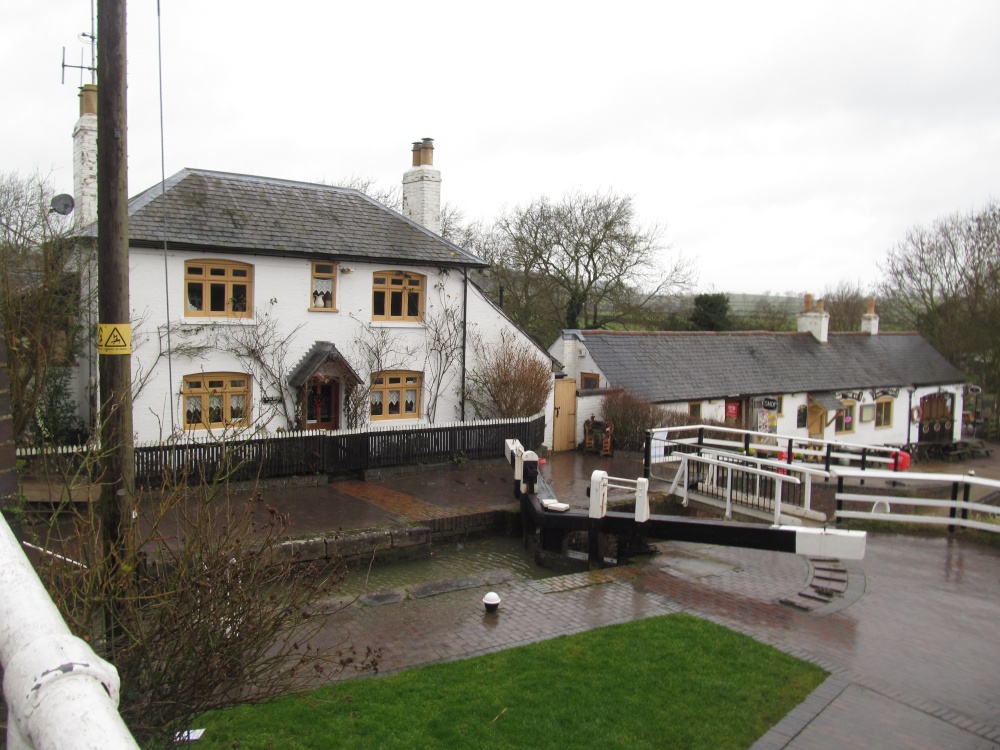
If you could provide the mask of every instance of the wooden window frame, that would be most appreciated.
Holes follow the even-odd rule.
[[[197,317],[248,318],[253,315],[253,301],[254,269],[253,265],[235,261],[208,259],[185,261],[184,272],[184,317]],[[212,310],[213,286],[224,286],[223,309]],[[240,285],[246,286],[246,296],[242,310],[234,308],[235,298],[233,288]],[[201,309],[191,309],[192,292],[195,287],[200,287]]]
[[[338,264],[332,262],[312,261],[311,266],[311,275],[309,311],[337,312],[337,284]],[[330,295],[329,305],[325,303],[325,295],[320,295],[317,289],[317,282],[325,282],[330,281],[331,289],[326,293]],[[320,270],[327,268],[331,270]]]
[[[875,405],[875,410],[874,425],[876,429],[884,429],[891,428],[894,408],[894,400],[890,398],[876,400]]]
[[[250,374],[237,372],[213,372],[184,375],[182,387],[182,407],[184,426],[186,430],[205,429],[228,429],[249,426],[252,407],[252,378]],[[233,399],[237,396],[243,396],[244,401],[242,418],[232,420]],[[200,403],[199,419],[192,422],[189,408],[195,399],[199,399]],[[219,419],[212,420],[212,411],[214,407],[219,409]],[[217,408],[211,403],[212,396],[221,400]],[[232,381],[242,381],[238,386]]]
[[[585,373],[581,372],[580,375],[581,390],[595,390],[600,388],[600,378],[599,374],[593,373]],[[588,378],[596,381],[596,384],[588,386],[587,383]]]
[[[390,322],[422,322],[424,318],[424,308],[426,293],[426,275],[400,271],[379,271],[373,273],[372,288],[372,320]],[[395,296],[399,294],[398,312],[394,313],[396,306]],[[415,303],[410,299],[415,295]],[[381,308],[381,313],[377,312]]]
[[[372,375],[369,399],[369,416],[372,421],[400,420],[419,419],[421,411],[423,373],[415,371],[386,371]],[[406,408],[405,390],[415,390],[414,405],[412,411]],[[397,392],[398,413],[392,413],[392,392]],[[376,402],[380,410],[376,412]]]
[[[842,403],[843,409],[837,411],[837,415],[835,419],[835,434],[850,434],[855,432],[855,423],[857,419],[857,403],[853,401],[845,401],[840,403]]]
[[[701,420],[702,418],[702,402],[688,402],[688,414],[689,418]]]

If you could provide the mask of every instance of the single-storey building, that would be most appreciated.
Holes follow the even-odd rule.
[[[700,420],[723,422],[735,428],[874,445],[893,445],[921,441],[950,442],[961,438],[964,376],[916,332],[880,333],[873,299],[857,333],[829,333],[829,313],[806,294],[805,308],[798,316],[798,332],[658,332],[565,330],[548,352],[563,364],[564,382],[556,385],[554,450],[567,449],[578,443],[586,420],[600,414],[601,400],[608,389],[621,389],[643,399]]]

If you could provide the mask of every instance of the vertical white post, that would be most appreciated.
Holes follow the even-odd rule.
[[[805,482],[804,493],[804,510],[809,511],[811,508],[811,495],[812,475],[806,471],[804,482]]]
[[[774,506],[774,525],[776,526],[780,525],[781,498],[783,482],[779,479],[776,483],[776,488]]]
[[[642,524],[650,519],[650,512],[648,496],[648,479],[639,477],[636,481],[635,508],[635,521]]]
[[[595,470],[592,475],[590,489],[590,499],[589,518],[602,518],[606,515],[607,505],[607,496],[608,474],[600,470]]]
[[[689,504],[689,497],[688,493],[689,481],[689,460],[685,457],[683,460],[683,475],[682,506],[686,508]]]

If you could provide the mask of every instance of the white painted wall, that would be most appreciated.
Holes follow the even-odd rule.
[[[171,357],[172,379],[168,373],[166,332],[168,299],[174,351],[179,339],[209,343],[222,326],[253,326],[253,318],[227,320],[184,317],[184,261],[220,258],[254,265],[253,310],[273,316],[290,344],[284,368],[289,373],[317,341],[332,341],[357,371],[361,365],[352,352],[354,338],[363,332],[365,323],[390,330],[417,352],[404,368],[424,372],[426,333],[423,323],[372,322],[372,272],[403,267],[384,263],[342,262],[337,277],[336,312],[310,311],[311,263],[307,260],[261,256],[169,252],[165,264],[163,252],[133,248],[130,252],[131,305],[133,325],[133,380],[146,382],[134,403],[134,428],[138,441],[159,440],[171,434],[170,407],[173,401],[176,427],[182,426],[180,390],[184,376],[202,372],[247,370],[234,355],[216,350],[195,357],[176,355]],[[503,330],[511,331],[549,367],[550,360],[470,283],[467,309],[470,332],[495,341]],[[463,274],[460,268],[444,271],[434,267],[406,267],[406,270],[426,275],[425,314],[432,315],[446,305],[463,309]],[[255,381],[252,394],[253,430],[271,430],[288,425],[261,396],[261,386]],[[455,421],[459,414],[460,360],[453,363],[454,380],[440,395],[436,422]],[[425,382],[421,420],[396,420],[378,424],[409,424],[426,420],[427,395]],[[551,420],[552,398],[550,394],[547,413],[546,441],[551,446]],[[467,349],[467,369],[474,366],[474,350],[470,340]],[[468,407],[465,418],[474,418]]]

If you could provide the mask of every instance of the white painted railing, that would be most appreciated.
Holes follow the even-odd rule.
[[[0,516],[0,662],[4,670],[3,689],[8,711],[7,750],[110,750],[139,749],[118,713],[119,679],[115,668],[97,656],[86,642],[72,635],[4,519]]]
[[[633,480],[615,477],[611,477],[605,472],[601,470],[596,470],[592,473],[590,488],[590,502],[588,516],[592,518],[603,518],[607,512],[608,493],[610,489],[616,489],[625,490],[633,494],[635,502],[634,518],[636,522],[643,523],[649,520],[650,514],[648,495],[648,479],[640,478]]]
[[[761,493],[761,486],[757,483],[757,498],[771,505],[774,525],[780,525],[782,516],[782,492],[784,484],[799,485],[804,481],[792,474],[802,474],[805,478],[802,511],[810,511],[811,501],[811,479],[813,475],[826,476],[824,470],[720,451],[703,451],[703,455],[680,453],[672,454],[670,460],[681,464],[674,475],[668,494],[680,494],[684,508],[689,505],[691,485],[691,463],[708,467],[708,482],[714,489],[720,485],[717,481],[719,471],[725,472],[725,488],[722,495],[726,518],[731,518],[734,504],[746,506],[746,502],[735,500],[733,477],[734,473],[772,480],[774,484],[774,495],[765,497]],[[733,463],[738,457],[739,463]]]
[[[1000,491],[1000,481],[980,478],[970,474],[952,474],[908,473],[902,476],[896,472],[878,471],[862,471],[847,467],[834,469],[831,473],[838,481],[836,518],[901,522],[935,525],[959,526],[996,533],[1000,533],[1000,507],[969,500],[972,490],[978,488],[994,492]],[[948,486],[951,490],[952,499],[944,499],[895,495],[875,494],[860,485],[853,485],[845,492],[841,479],[882,479],[899,482],[902,478],[909,484],[919,483],[920,488],[934,489]],[[907,506],[948,509],[948,515],[902,513],[892,513],[893,504]],[[870,510],[843,509],[845,503],[870,505]],[[986,520],[968,518],[970,512],[982,514]]]

